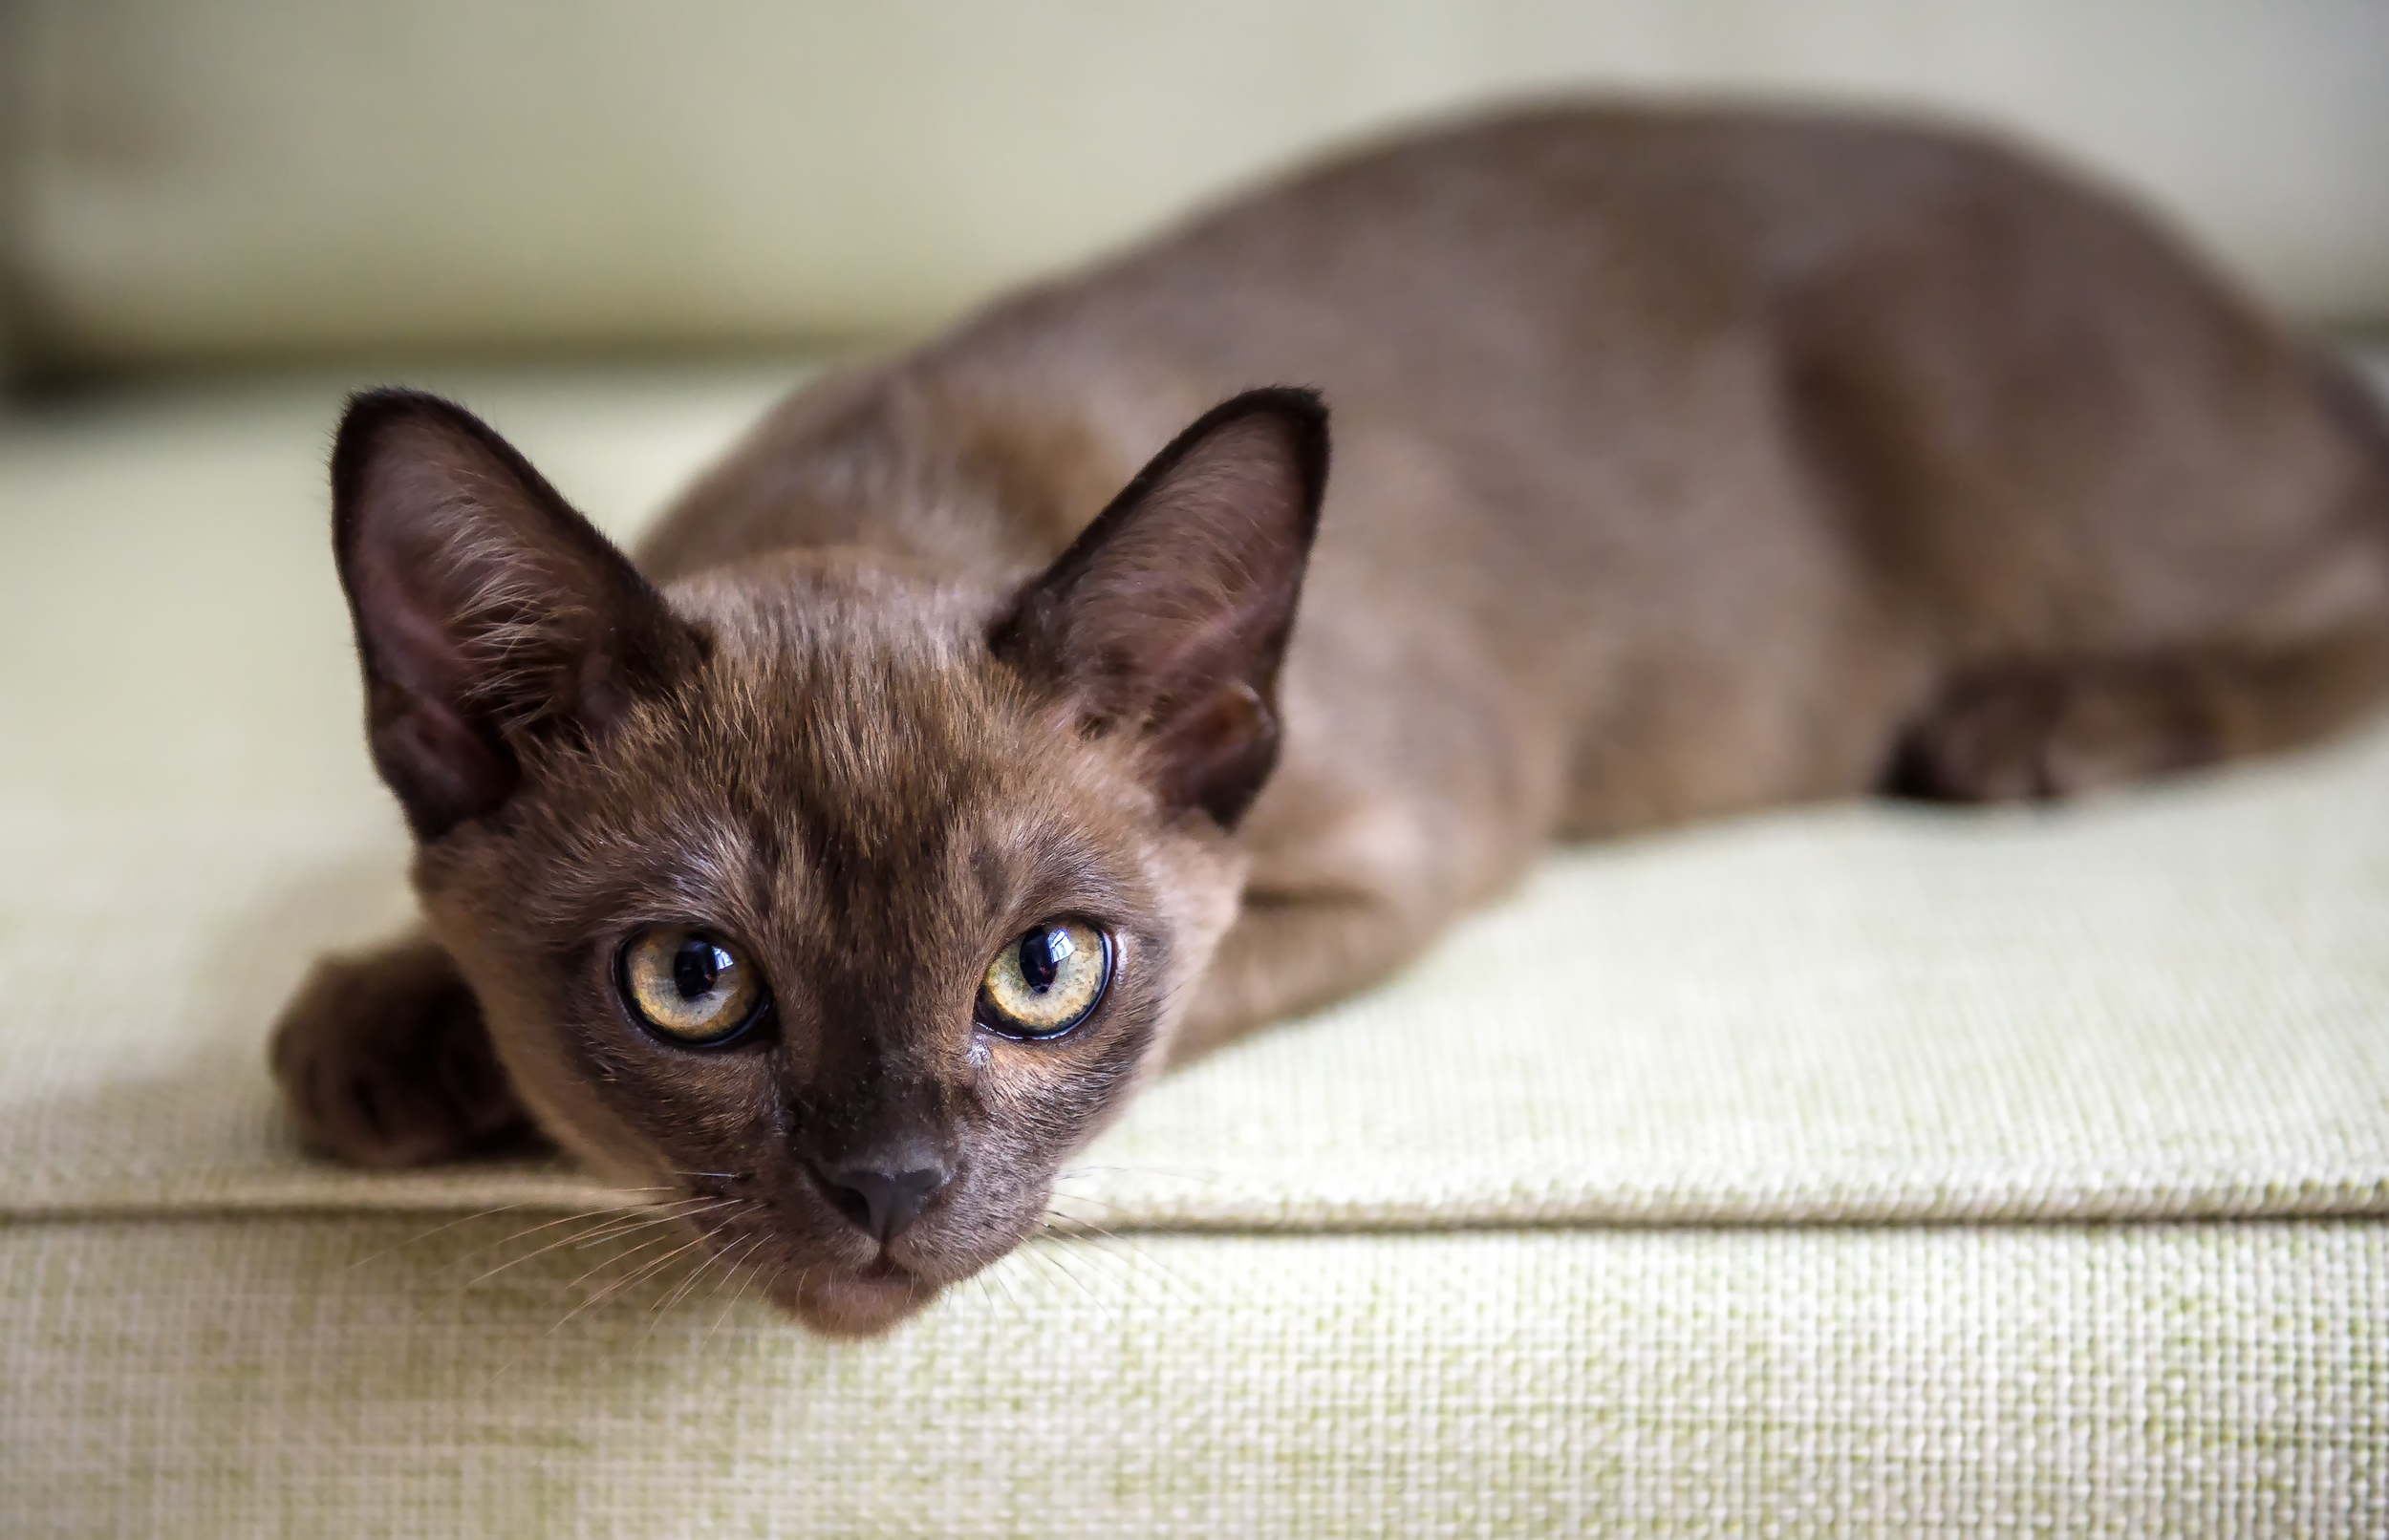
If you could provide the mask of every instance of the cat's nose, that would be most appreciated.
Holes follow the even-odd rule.
[[[923,1150],[907,1149],[816,1169],[829,1199],[849,1220],[884,1244],[895,1238],[915,1220],[951,1175],[942,1163]]]

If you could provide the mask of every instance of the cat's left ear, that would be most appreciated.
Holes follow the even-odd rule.
[[[383,389],[353,397],[332,458],[335,558],[352,610],[366,689],[369,747],[419,838],[428,841],[503,805],[520,783],[526,754],[547,739],[602,737],[639,691],[657,687],[698,656],[699,641],[626,558],[497,434],[458,405],[421,393]]]
[[[1327,412],[1312,391],[1275,387],[1238,396],[1199,418],[1153,460],[1017,603],[990,634],[995,651],[1033,678],[1060,686],[1082,703],[1096,729],[1136,734],[1151,781],[1168,807],[1202,811],[1227,828],[1240,818],[1275,765],[1279,743],[1277,682],[1318,520],[1328,461]]]

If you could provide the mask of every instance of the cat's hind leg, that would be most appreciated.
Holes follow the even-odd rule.
[[[358,1165],[383,1168],[416,1166],[450,1159],[524,1136],[530,1124],[490,1043],[478,1002],[446,952],[427,937],[417,933],[367,953],[321,958],[302,983],[272,1031],[271,1067],[304,1138],[311,1145]]]
[[[2313,741],[2344,724],[2389,690],[2389,624],[2364,621],[2295,645],[2270,649],[2226,646],[2140,654],[1998,664],[1961,672],[1899,740],[1882,787],[1892,795],[1958,802],[2004,802],[2055,798]]]

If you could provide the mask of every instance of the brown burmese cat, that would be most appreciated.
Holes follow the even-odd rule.
[[[1007,301],[924,351],[803,390],[679,502],[633,567],[486,426],[435,397],[379,391],[353,401],[333,459],[335,543],[364,666],[371,752],[413,824],[427,934],[319,968],[280,1024],[273,1059],[302,1127],[319,1145],[372,1166],[435,1161],[533,1123],[606,1174],[740,1202],[706,1223],[786,1308],[825,1331],[883,1329],[1037,1228],[1057,1168],[1160,1067],[1370,982],[1516,876],[1542,844],[1883,787],[1959,800],[2045,797],[2306,739],[2347,719],[2389,680],[2389,460],[2372,406],[2129,211],[2004,150],[1935,132],[1795,116],[1568,109],[1513,116],[1358,155],[1234,204],[1125,259]]]

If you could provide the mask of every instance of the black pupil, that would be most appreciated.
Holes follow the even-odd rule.
[[[1059,930],[1040,927],[1023,935],[1019,946],[1019,961],[1022,976],[1033,991],[1043,994],[1055,983],[1062,963],[1071,955],[1074,949],[1066,934]]]
[[[674,958],[673,976],[677,990],[684,1000],[699,1000],[713,992],[721,973],[731,966],[731,958],[709,940],[692,937],[681,944]]]

